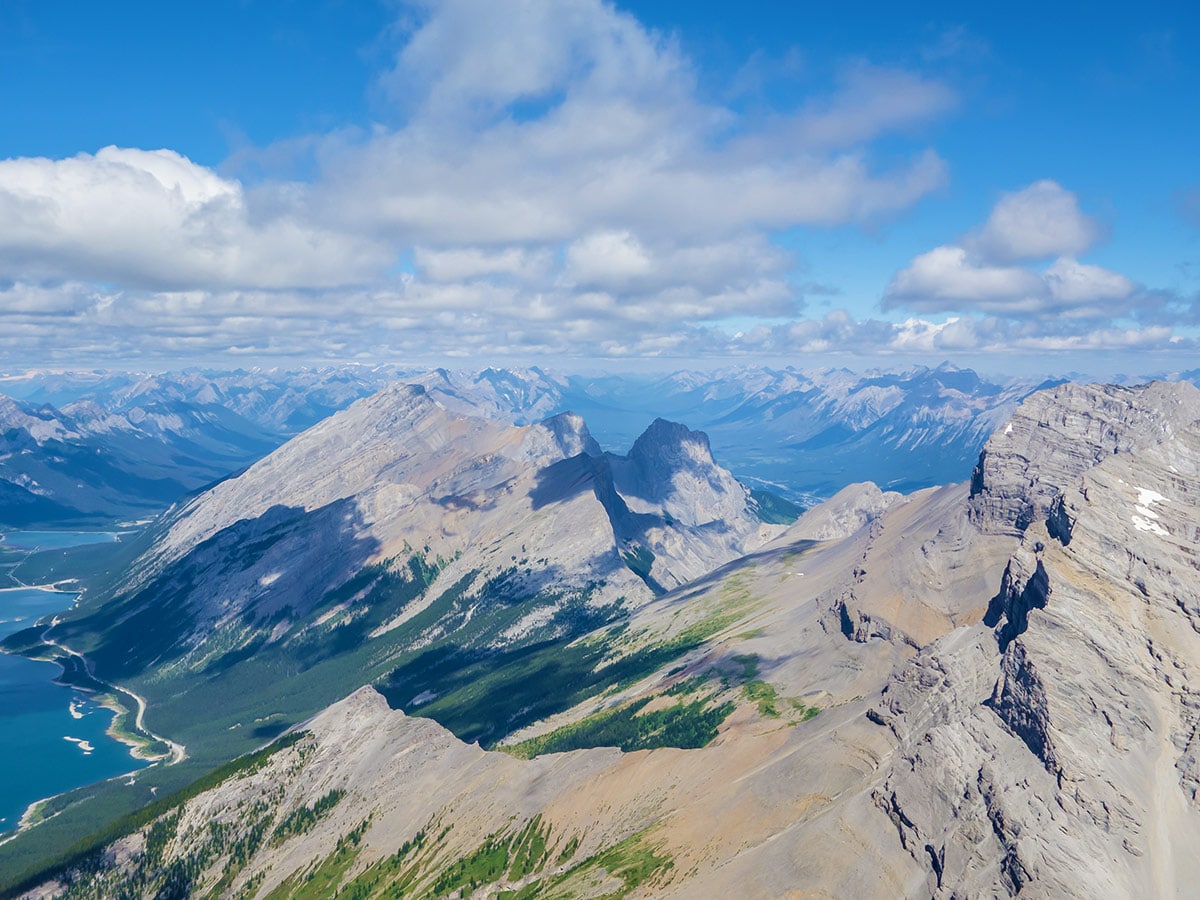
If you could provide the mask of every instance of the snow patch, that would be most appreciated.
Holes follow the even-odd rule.
[[[1138,495],[1137,505],[1147,507],[1156,503],[1163,502],[1168,502],[1164,496],[1152,490],[1137,487]]]
[[[1164,502],[1170,502],[1162,495],[1150,489],[1137,487],[1138,497],[1135,509],[1137,514],[1132,516],[1131,520],[1136,528],[1140,531],[1153,533],[1160,536],[1166,536],[1170,533],[1157,523],[1158,514],[1151,509],[1154,504]]]
[[[277,571],[265,575],[258,579],[258,583],[260,587],[267,587],[277,581],[281,576],[283,572]]]
[[[1013,425],[1010,421],[1005,427],[1004,434],[1011,434],[1013,430]]]
[[[1160,536],[1166,536],[1170,533],[1155,522],[1146,520],[1140,516],[1135,515],[1130,518],[1137,530],[1145,532],[1150,532]]]

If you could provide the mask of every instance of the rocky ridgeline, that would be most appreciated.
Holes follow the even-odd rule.
[[[825,502],[806,511],[788,530],[788,534],[796,539],[823,541],[842,539],[852,535],[867,524],[874,521],[903,499],[903,495],[896,492],[885,492],[870,481],[849,485]]]
[[[982,529],[1019,533],[1036,520],[1044,518],[1054,500],[1088,470],[1102,462],[1107,456],[1128,453],[1158,444],[1200,418],[1200,391],[1187,382],[1156,382],[1137,387],[1066,384],[1034,394],[1021,404],[1013,418],[987,440],[972,477],[971,494],[972,517]]]
[[[1037,896],[1185,896],[1200,880],[1194,846],[1200,838],[1200,739],[1200,619],[1195,598],[1200,595],[1200,420],[1200,392],[1186,384],[1152,384],[1138,389],[1066,386],[1032,396],[987,443],[972,486],[971,513],[982,529],[1020,534],[1021,546],[1011,559],[982,623],[961,629],[925,648],[884,690],[884,712],[875,714],[899,737],[899,753],[874,794],[877,805],[892,819],[905,849],[928,869],[926,891],[937,897],[1027,893]]]
[[[57,625],[54,636],[91,647],[91,660],[112,679],[147,679],[152,702],[167,681],[181,685],[166,702],[182,702],[197,673],[231,675],[274,654],[292,660],[327,659],[371,643],[381,661],[431,646],[503,650],[572,635],[641,606],[663,591],[694,579],[748,552],[783,529],[759,521],[746,488],[713,461],[704,435],[670,423],[655,423],[627,457],[602,453],[580,416],[565,412],[527,427],[454,413],[420,386],[401,383],[355,403],[296,437],[240,474],[198,495],[166,517],[154,542],[115,589]],[[344,691],[379,676],[373,669],[345,677]],[[439,692],[420,688],[409,696],[431,697]]]

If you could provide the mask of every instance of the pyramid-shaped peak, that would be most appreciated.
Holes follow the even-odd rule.
[[[635,442],[629,454],[629,460],[646,463],[658,461],[676,464],[685,460],[710,465],[714,464],[708,437],[704,432],[692,430],[685,425],[660,418],[655,419]]]

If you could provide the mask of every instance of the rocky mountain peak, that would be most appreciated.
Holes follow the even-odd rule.
[[[635,442],[626,458],[639,475],[644,488],[650,492],[664,489],[670,484],[672,477],[682,471],[707,471],[716,468],[707,436],[704,432],[691,430],[685,425],[657,417]]]
[[[782,526],[765,526],[757,514],[748,489],[714,460],[706,434],[659,417],[639,437],[626,457],[607,453],[604,458],[624,512],[616,517],[616,530],[627,553],[649,553],[649,576],[657,586],[674,587],[710,570],[715,559],[730,559],[759,545]]]
[[[1019,534],[1031,523],[1045,518],[1058,496],[1084,473],[1108,457],[1153,446],[1200,418],[1200,390],[1185,382],[1153,382],[1142,386],[1086,385],[1067,383],[1032,395],[1021,404],[1011,419],[988,439],[975,468],[971,486],[971,511],[973,520],[986,532]]]
[[[15,429],[26,432],[35,441],[40,444],[48,440],[59,440],[77,435],[69,423],[65,422],[48,406],[39,407],[19,402],[0,394],[0,426],[7,430]]]
[[[583,453],[591,457],[598,457],[604,454],[600,446],[591,435],[583,417],[571,411],[567,411],[544,420],[540,425],[552,433],[564,457],[569,458]]]
[[[890,508],[904,499],[898,492],[885,492],[872,482],[863,482],[849,485],[828,500],[806,511],[786,532],[789,539],[823,541],[847,538],[881,516]]]

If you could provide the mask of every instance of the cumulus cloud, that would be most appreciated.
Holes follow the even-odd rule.
[[[934,309],[953,309],[965,305],[986,308],[995,306],[1008,307],[1017,299],[1041,293],[1042,283],[1035,274],[1024,268],[992,266],[970,259],[965,248],[947,245],[938,247],[915,258],[910,266],[896,273],[885,293],[891,306],[904,301],[915,308]]]
[[[1162,324],[1119,327],[1060,318],[1037,321],[991,316],[909,317],[899,322],[857,317],[841,308],[819,316],[754,326],[732,334],[718,323],[717,308],[763,309],[774,303],[772,290],[753,285],[714,302],[703,295],[668,292],[660,299],[662,314],[655,316],[646,304],[626,303],[607,291],[568,291],[555,295],[528,295],[514,285],[484,280],[438,284],[414,280],[397,286],[350,291],[107,291],[77,282],[52,288],[18,283],[0,289],[0,308],[6,310],[0,353],[11,359],[32,352],[40,364],[77,364],[85,358],[105,361],[160,360],[170,365],[182,358],[216,361],[233,357],[350,360],[513,359],[526,362],[532,355],[557,357],[694,359],[709,356],[754,359],[772,356],[798,361],[822,354],[860,364],[864,358],[948,356],[969,353],[997,354],[1116,350],[1197,352],[1197,342]],[[342,310],[335,318],[328,314],[332,305]],[[63,342],[64,326],[73,340]]]
[[[435,282],[449,282],[474,279],[484,276],[506,275],[528,281],[544,276],[550,271],[553,261],[548,250],[534,251],[519,247],[510,247],[497,249],[469,246],[443,249],[416,247],[414,254],[415,264],[421,275]]]
[[[1102,304],[1126,300],[1136,292],[1137,286],[1133,281],[1123,275],[1097,266],[1079,263],[1072,258],[1059,258],[1042,275],[1050,297],[1063,304],[1096,303]]]
[[[29,278],[87,278],[136,286],[249,285],[266,287],[317,286],[350,283],[376,276],[391,256],[377,241],[328,230],[292,214],[260,219],[240,182],[224,178],[170,150],[147,151],[109,147],[63,160],[28,158],[0,161],[0,275]]]
[[[409,4],[414,23],[384,83],[401,112],[401,123],[356,141],[338,134],[319,144],[317,155],[322,173],[307,202],[324,220],[362,229],[402,244],[570,243],[593,233],[629,231],[640,240],[688,237],[706,241],[752,230],[869,221],[898,213],[946,182],[946,166],[930,148],[919,148],[887,167],[871,166],[865,148],[872,140],[934,120],[954,107],[956,96],[946,84],[904,71],[859,65],[847,67],[831,93],[751,124],[729,108],[701,99],[689,62],[674,43],[600,0],[571,0],[555,4],[448,0]]]
[[[1100,233],[1069,191],[1047,180],[1002,198],[979,230],[919,256],[893,277],[884,304],[913,313],[899,323],[856,317],[843,309],[803,319],[804,289],[795,279],[803,263],[774,239],[780,229],[876,224],[896,216],[947,182],[947,166],[921,134],[956,108],[958,96],[947,84],[911,71],[858,62],[844,66],[830,87],[791,106],[749,118],[701,93],[690,61],[675,42],[601,0],[532,3],[519,0],[424,0],[404,4],[405,27],[392,65],[379,82],[391,105],[369,131],[341,130],[263,149],[255,161],[265,173],[282,170],[291,152],[302,152],[306,180],[270,177],[251,186],[169,150],[107,149],[62,160],[0,160],[0,349],[39,360],[237,355],[351,359],[557,355],[587,357],[951,352],[1047,341],[1158,345],[1176,338],[1164,324],[1118,327],[1102,319],[1150,295],[1124,276],[1078,260]]]
[[[169,349],[224,341],[241,349],[308,341],[344,352],[384,339],[393,345],[527,348],[532,353],[566,339],[582,353],[642,346],[655,353],[680,344],[675,335],[729,317],[793,317],[803,305],[802,291],[790,280],[798,260],[771,241],[775,229],[872,223],[903,211],[946,181],[946,164],[920,137],[920,129],[953,110],[958,98],[948,85],[907,70],[846,64],[829,89],[752,120],[701,94],[690,61],[675,42],[602,0],[565,0],[555,3],[414,0],[401,6],[404,26],[393,64],[379,79],[391,105],[371,131],[341,130],[263,149],[257,163],[268,174],[296,147],[306,154],[306,181],[269,177],[251,187],[169,150],[105,149],[63,160],[21,159],[0,162],[0,278],[24,286],[7,296],[6,322],[55,330],[61,342],[81,341],[140,316]],[[890,143],[882,164],[871,151],[873,142],[896,134],[916,140]],[[39,302],[55,315],[19,321],[13,318]]]
[[[984,258],[999,262],[1030,260],[1062,255],[1071,256],[1080,254],[1089,248],[1099,236],[1099,225],[1081,212],[1075,195],[1052,180],[1040,180],[1015,193],[1005,195],[997,204],[973,241],[974,247]]]
[[[799,358],[812,354],[844,355],[861,360],[865,357],[943,357],[962,353],[1002,355],[1105,351],[1195,351],[1200,345],[1195,339],[1179,335],[1169,326],[1153,325],[1125,327],[1083,326],[1068,322],[1046,323],[997,317],[954,316],[940,321],[913,316],[897,323],[876,319],[856,319],[844,310],[836,310],[821,318],[755,328],[731,338],[712,331],[704,332],[701,339],[708,352],[750,356],[775,354]]]
[[[637,238],[628,231],[604,231],[585,236],[569,245],[566,252],[567,276],[580,284],[594,286],[618,286],[644,279],[654,271],[653,263],[648,253]]]
[[[605,290],[625,295],[648,294],[673,288],[686,288],[704,295],[716,295],[751,284],[772,284],[783,294],[791,292],[783,278],[794,263],[791,257],[758,234],[707,243],[644,242],[627,230],[597,232],[586,235],[567,246],[560,284],[587,290]],[[778,314],[779,306],[760,311],[764,315]],[[713,314],[720,314],[719,306],[714,304]]]
[[[635,18],[597,0],[560,0],[554,3],[484,2],[477,0],[418,0],[406,4],[415,24],[383,83],[399,105],[415,108],[423,118],[441,120],[493,115],[516,101],[551,99],[566,90],[604,100],[642,97],[657,103],[691,90],[689,64],[672,44],[645,30]]]
[[[1077,260],[1072,254],[1088,248],[1099,232],[1094,222],[1080,212],[1074,195],[1053,182],[1044,180],[1001,198],[981,228],[968,234],[957,244],[942,245],[920,255],[893,275],[883,295],[884,310],[902,308],[924,313],[976,312],[1038,320],[1054,317],[1081,320],[1111,319],[1150,312],[1163,306],[1167,299],[1161,292],[1149,291],[1121,273]],[[1055,254],[1053,261],[1039,270],[1029,263]]]
[[[1131,299],[1141,292],[1137,284],[1119,273],[1064,257],[1058,259],[1040,274],[1025,267],[989,265],[971,258],[967,250],[954,246],[942,246],[919,256],[907,267],[894,275],[885,292],[884,308],[904,307],[923,312],[939,312],[971,310],[1012,315],[1065,315],[1078,318],[1120,315],[1128,310]]]

